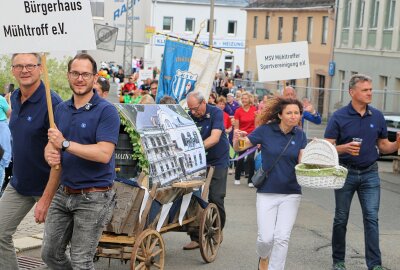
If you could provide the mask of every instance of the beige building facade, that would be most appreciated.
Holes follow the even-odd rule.
[[[298,93],[298,98],[308,97],[321,114],[326,117],[328,113],[329,96],[329,92],[323,89],[331,87],[331,77],[329,74],[329,63],[333,56],[334,35],[335,27],[335,1],[282,1],[260,0],[258,1],[253,1],[245,9],[247,13],[246,47],[245,54],[245,69],[254,81],[258,80],[257,72],[256,49],[257,45],[275,44],[300,41],[308,41],[309,46],[310,78],[306,79],[291,80],[286,82],[295,87]],[[268,82],[263,85],[277,94],[283,87],[283,82]]]

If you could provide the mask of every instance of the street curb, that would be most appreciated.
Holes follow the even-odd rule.
[[[16,252],[20,252],[32,249],[38,248],[42,246],[42,239],[31,237],[22,237],[24,238],[15,239],[13,240],[16,251]]]

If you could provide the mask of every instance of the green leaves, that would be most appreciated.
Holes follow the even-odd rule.
[[[150,166],[149,162],[146,157],[146,156],[142,147],[140,135],[134,128],[130,122],[124,118],[124,114],[120,113],[119,112],[121,125],[124,127],[124,131],[128,133],[132,145],[133,151],[132,159],[137,160],[138,162],[139,167],[144,173],[148,174],[149,172],[149,166]]]

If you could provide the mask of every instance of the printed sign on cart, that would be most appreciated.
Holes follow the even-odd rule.
[[[258,77],[258,81],[272,81],[285,80],[309,78],[310,76],[309,58],[308,51],[308,44],[306,40],[301,42],[283,43],[278,44],[264,45],[256,46]]]
[[[79,50],[96,50],[96,45],[91,12],[90,1],[78,0],[37,0],[33,1],[13,0],[14,1],[1,0],[0,19],[0,53],[5,54],[9,53],[30,52],[72,51]]]

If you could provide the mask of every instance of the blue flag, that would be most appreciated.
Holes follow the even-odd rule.
[[[161,71],[156,99],[157,104],[164,95],[168,95],[172,97],[179,103],[180,100],[185,99],[187,94],[194,89],[194,86],[196,82],[197,76],[188,72],[193,50],[193,46],[181,42],[169,40],[166,40]]]

